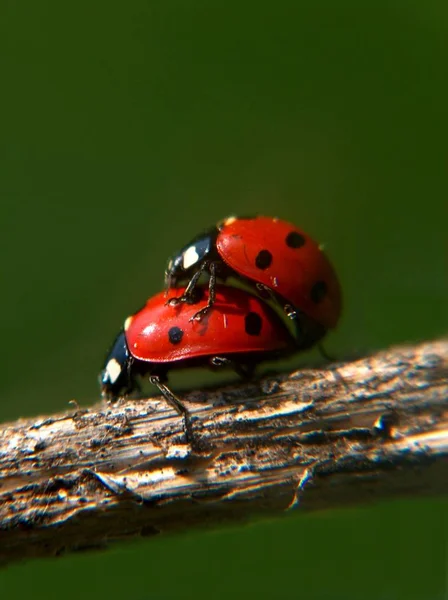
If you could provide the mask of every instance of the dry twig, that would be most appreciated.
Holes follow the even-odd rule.
[[[217,390],[191,393],[186,399],[193,414],[193,427],[200,449],[192,453],[184,441],[181,419],[159,399],[122,401],[114,405],[10,423],[0,427],[0,560],[6,562],[32,556],[53,556],[66,551],[103,546],[115,539],[172,531],[279,512],[289,508],[315,510],[397,496],[447,493],[448,485],[448,340],[398,348],[353,362],[335,364],[320,370],[305,370]]]

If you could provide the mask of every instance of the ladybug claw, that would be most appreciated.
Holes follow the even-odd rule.
[[[257,283],[256,286],[258,292],[260,296],[261,297],[265,299],[269,299],[272,297],[272,293],[269,287],[261,283]]]
[[[207,315],[210,309],[210,307],[205,307],[196,313],[190,318],[190,322],[195,321],[196,321],[200,322],[204,316],[205,317]]]
[[[298,315],[297,311],[290,305],[285,305],[284,308],[285,314],[286,312],[287,317],[293,320],[297,319]]]
[[[178,306],[183,302],[183,298],[171,297],[173,298],[168,299],[165,304],[167,306],[177,307]]]

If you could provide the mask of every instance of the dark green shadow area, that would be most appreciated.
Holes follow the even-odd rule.
[[[67,600],[83,597],[88,600],[100,597],[148,599],[209,597],[218,598],[308,598],[325,599],[364,598],[368,600],[404,598],[410,599],[431,598],[442,600],[446,574],[446,543],[445,532],[447,502],[429,500],[425,502],[392,503],[378,506],[373,510],[362,509],[331,512],[302,517],[291,516],[257,525],[249,525],[225,531],[207,532],[136,542],[102,554],[93,553],[9,568],[2,576],[2,591],[13,597],[60,598],[61,592]],[[26,572],[32,574],[32,580],[25,576]]]

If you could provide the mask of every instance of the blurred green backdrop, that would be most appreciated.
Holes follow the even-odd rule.
[[[340,355],[446,334],[448,290],[446,232],[448,8],[446,0],[370,2],[339,0],[258,2],[159,0],[57,2],[53,0],[3,0],[0,4],[1,129],[0,133],[1,263],[1,420],[65,409],[70,398],[88,404],[98,399],[97,374],[106,350],[125,316],[161,287],[166,258],[198,232],[228,214],[270,213],[299,224],[323,243],[340,273],[345,295],[345,314],[339,330],[328,339],[327,348]],[[189,598],[313,598],[440,599],[446,597],[446,502],[427,500],[283,519],[224,531],[156,539],[115,548],[109,552],[20,565],[0,573],[1,597],[66,598]]]

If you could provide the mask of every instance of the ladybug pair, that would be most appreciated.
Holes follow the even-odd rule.
[[[259,362],[285,356],[310,347],[320,340],[329,329],[336,326],[341,312],[341,293],[339,283],[332,266],[318,245],[305,233],[293,225],[275,218],[261,216],[252,218],[230,217],[194,239],[169,261],[165,277],[166,291],[153,296],[139,312],[127,318],[107,358],[100,378],[103,397],[113,400],[137,389],[136,377],[149,374],[151,383],[157,386],[167,401],[187,419],[187,413],[182,403],[166,386],[168,370],[193,366],[230,367],[242,376],[249,377]],[[245,289],[222,284],[231,276],[240,284],[244,284]],[[202,274],[208,274],[208,286],[199,285]],[[291,319],[293,334],[285,320]]]

